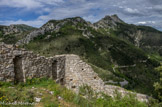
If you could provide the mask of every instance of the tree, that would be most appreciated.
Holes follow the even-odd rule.
[[[156,93],[157,91],[157,96],[160,101],[162,101],[162,65],[156,68],[156,70],[160,72],[160,81],[155,83],[154,85],[155,89]]]

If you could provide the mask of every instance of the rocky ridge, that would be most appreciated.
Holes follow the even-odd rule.
[[[27,35],[26,38],[22,39],[23,40],[18,41],[17,45],[23,44],[27,44],[32,40],[39,35],[43,35],[47,32],[59,32],[60,28],[62,28],[65,24],[70,23],[77,29],[82,31],[82,35],[88,38],[88,37],[93,36],[91,32],[87,29],[90,28],[96,30],[100,28],[110,28],[108,29],[113,28],[114,30],[117,25],[117,23],[124,23],[117,15],[113,15],[111,16],[107,16],[101,20],[93,24],[84,20],[83,18],[79,17],[69,18],[61,20],[51,20],[45,24],[39,29],[32,32]],[[76,26],[79,24],[83,24],[82,26],[84,27],[80,27]]]
[[[111,29],[115,29],[117,27],[117,23],[126,23],[120,19],[117,15],[113,15],[109,16],[108,15],[106,16],[102,19],[95,23],[94,22],[94,26],[96,26],[98,28]]]
[[[83,31],[83,36],[88,36],[86,37],[93,35],[89,32],[86,32],[85,34],[85,32],[87,29],[83,27],[77,27],[77,24],[82,23],[84,27],[85,26],[95,28],[90,22],[86,22],[85,20],[80,17],[76,17],[72,18],[68,18],[63,20],[51,20],[44,25],[39,29],[35,30],[32,32],[28,34],[27,35],[25,38],[19,41],[18,41],[17,45],[23,44],[27,44],[36,37],[40,35],[43,35],[47,32],[52,32],[50,33],[55,32],[59,32],[59,31],[65,24],[69,23],[71,24],[78,29]]]
[[[3,34],[6,35],[12,34],[21,33],[32,30],[32,29],[36,29],[35,28],[27,25],[21,24],[15,24],[8,26],[4,26],[2,30]]]
[[[29,33],[22,39],[17,42],[17,45],[23,44],[27,44],[31,41],[36,37],[40,35],[44,35],[48,32],[59,32],[59,31],[64,25],[69,24],[73,26],[74,28],[79,30],[82,31],[82,35],[88,38],[90,37],[94,37],[91,30],[89,29],[92,29],[97,32],[100,32],[101,29],[103,29],[101,33],[103,33],[106,35],[112,35],[112,34],[122,39],[124,39],[138,47],[143,48],[144,48],[147,46],[153,47],[157,46],[157,48],[162,45],[162,38],[161,40],[162,33],[150,27],[140,26],[139,26],[128,24],[123,21],[116,15],[112,15],[110,16],[105,16],[104,18],[93,24],[89,22],[86,21],[80,17],[69,18],[61,20],[51,20],[45,24],[40,28],[33,31]],[[162,51],[160,47],[160,50],[156,49],[160,54],[162,54],[161,51]],[[20,30],[15,29],[15,30],[13,29],[14,32],[18,32]],[[83,27],[81,27],[77,25],[81,25]],[[151,36],[154,35],[155,37]],[[13,28],[12,25],[11,28]]]

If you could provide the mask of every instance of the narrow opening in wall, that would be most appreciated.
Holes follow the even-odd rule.
[[[17,56],[13,59],[14,67],[14,71],[15,75],[14,79],[15,83],[22,82],[24,82],[24,79],[22,67],[22,57],[21,56]]]
[[[76,88],[76,86],[72,86],[72,88]]]
[[[64,78],[61,78],[60,80],[60,84],[63,85],[64,85]]]
[[[55,81],[57,78],[57,61],[55,60],[52,64],[52,76]]]
[[[73,79],[70,79],[70,81],[73,81]]]

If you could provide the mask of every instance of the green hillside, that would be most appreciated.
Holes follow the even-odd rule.
[[[153,58],[149,58],[148,55],[151,55],[141,49],[135,46],[131,43],[125,39],[117,37],[116,32],[109,34],[101,32],[101,28],[97,30],[90,26],[87,22],[82,19],[79,22],[77,18],[69,18],[71,19],[58,20],[60,21],[52,20],[47,23],[53,23],[56,25],[65,22],[58,31],[47,32],[43,35],[39,35],[39,36],[34,38],[29,44],[22,46],[29,50],[31,50],[42,55],[48,56],[52,56],[62,54],[76,54],[80,56],[84,61],[88,62],[105,82],[112,80],[118,83],[114,85],[119,85],[119,82],[126,80],[130,83],[123,87],[137,92],[144,93],[149,95],[153,95],[154,88],[153,87],[154,82],[159,81],[159,73],[153,69],[159,65],[159,61]],[[91,34],[84,37],[83,33],[88,32]]]

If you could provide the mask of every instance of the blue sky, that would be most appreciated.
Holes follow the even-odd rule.
[[[92,23],[97,21],[104,17],[105,15],[109,15],[116,14],[124,21],[128,23],[137,24],[148,25],[156,28],[160,30],[162,30],[162,0],[0,0],[0,24],[4,25],[17,24],[26,24],[32,26],[39,27],[46,23],[48,20],[53,19],[61,19],[71,17],[79,16]]]

